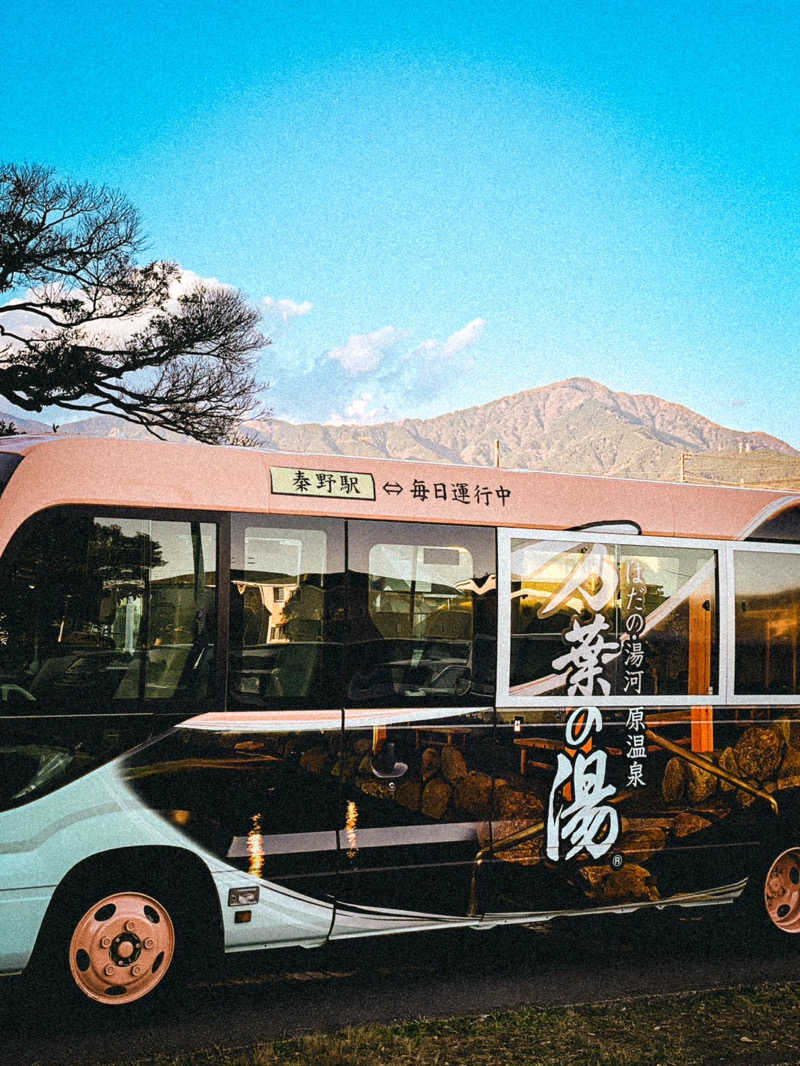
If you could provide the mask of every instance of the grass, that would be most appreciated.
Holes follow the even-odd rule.
[[[474,1017],[413,1021],[387,1025],[374,1024],[333,1033],[297,1036],[250,1048],[209,1049],[176,1056],[162,1055],[136,1060],[135,1066],[428,1066],[650,1066],[758,1066],[800,1062],[800,982],[621,1000],[601,1004],[547,1009],[527,1008]]]

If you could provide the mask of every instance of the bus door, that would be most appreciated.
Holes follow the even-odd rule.
[[[716,552],[709,548],[629,537],[624,540],[588,533],[537,536],[504,533],[500,543],[505,674],[500,680],[492,841],[482,858],[491,871],[491,913],[533,914],[611,908],[623,904],[650,904],[678,894],[712,891],[731,876],[716,869],[735,820],[734,790],[718,789],[711,705],[719,700]]]
[[[480,906],[472,900],[473,861],[488,839],[491,810],[496,597],[494,532],[478,528],[352,521],[348,525],[348,596],[349,624],[346,655],[345,729],[340,773],[342,792],[340,839],[341,877],[334,936],[372,929],[407,928],[479,914]]]
[[[489,707],[468,712],[432,714],[428,711],[347,710],[342,761],[342,820],[340,828],[340,857],[342,872],[334,936],[360,931],[425,926],[439,919],[477,915],[479,910],[470,906],[474,857],[488,841],[492,785],[490,770],[493,711]]]

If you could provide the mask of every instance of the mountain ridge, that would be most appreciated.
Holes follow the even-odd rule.
[[[429,461],[486,466],[495,464],[495,441],[500,440],[500,462],[503,467],[653,479],[678,479],[683,452],[769,452],[785,456],[800,456],[799,452],[783,440],[760,431],[741,431],[722,426],[682,405],[652,395],[618,392],[583,376],[529,389],[478,405],[425,419],[405,419],[371,425],[307,423],[292,423],[274,418],[244,423],[243,429],[265,450]],[[135,437],[150,437],[146,431],[111,416],[96,416],[59,426],[60,434]],[[0,416],[27,432],[49,432],[51,427],[35,420],[22,419],[0,412]]]
[[[502,466],[661,479],[678,477],[682,452],[731,451],[768,451],[791,456],[800,454],[785,441],[760,431],[740,431],[721,426],[685,407],[649,394],[622,394],[587,378],[571,378],[435,417],[379,423],[372,426],[296,424],[276,420],[251,424],[265,447],[272,450],[331,452],[341,454],[415,459],[488,466],[494,463],[494,441],[500,438]]]

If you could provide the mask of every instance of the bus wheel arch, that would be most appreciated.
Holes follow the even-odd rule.
[[[32,961],[34,976],[67,985],[84,1002],[91,1000],[107,1005],[123,1005],[143,1000],[221,954],[223,935],[219,900],[209,870],[195,854],[179,848],[153,846],[115,849],[93,855],[72,868],[57,887],[39,933]]]

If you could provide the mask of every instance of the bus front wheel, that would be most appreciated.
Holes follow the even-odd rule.
[[[172,963],[175,949],[175,928],[169,912],[163,904],[151,896],[129,890],[106,895],[87,908],[74,924],[68,950],[69,969],[75,985],[88,998],[105,1005],[119,1005],[135,1001],[151,993],[167,974]]]

